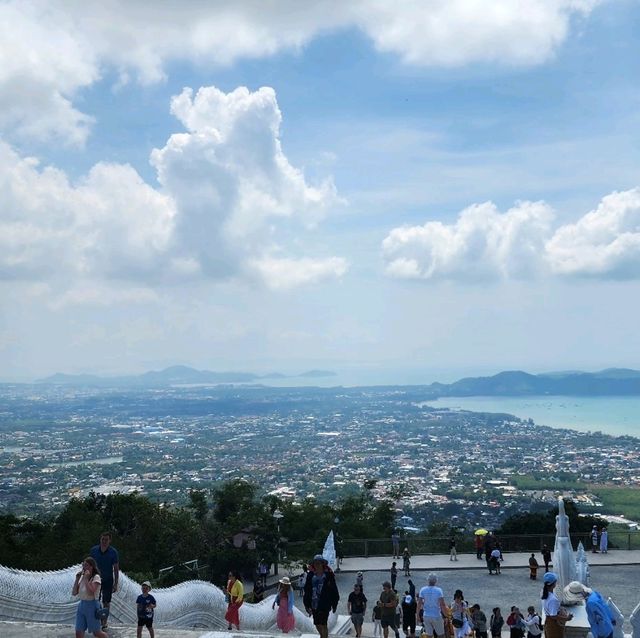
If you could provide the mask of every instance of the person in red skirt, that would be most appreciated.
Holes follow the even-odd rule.
[[[232,630],[233,626],[240,630],[239,609],[244,600],[244,588],[238,572],[233,569],[229,574],[229,579],[227,583],[227,593],[228,605],[225,617],[228,623],[228,630]]]
[[[276,619],[276,623],[279,629],[285,634],[294,629],[295,625],[295,619],[293,610],[294,604],[294,596],[292,586],[289,578],[286,576],[279,580],[280,585],[271,609],[275,609],[275,606],[278,605],[278,610]]]

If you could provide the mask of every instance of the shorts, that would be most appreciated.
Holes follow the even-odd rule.
[[[321,626],[326,626],[328,623],[329,609],[324,610],[316,609],[318,610],[313,610],[312,614],[313,620],[314,625]]]
[[[98,608],[98,602],[95,600],[81,600],[77,608],[75,626],[75,631],[87,631],[91,633],[101,630],[101,622],[95,615],[95,613]]]
[[[364,613],[352,613],[351,616],[351,620],[354,626],[362,626],[364,622]]]
[[[104,581],[103,579],[101,586],[101,594],[100,598],[102,602],[103,606],[109,606],[112,598],[113,588],[113,581]]]
[[[141,618],[139,617],[137,622],[137,626],[140,627],[145,627],[149,629],[153,628],[152,627],[153,622],[153,618]]]
[[[383,628],[388,627],[396,628],[395,615],[392,617],[382,617],[381,620],[381,625]]]
[[[433,617],[424,615],[423,620],[423,624],[426,634],[432,636],[436,634],[439,636],[443,636],[445,632],[444,629],[444,622],[442,617]]]

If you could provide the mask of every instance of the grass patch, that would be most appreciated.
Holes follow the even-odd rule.
[[[519,489],[526,490],[583,490],[587,489],[587,484],[573,479],[560,479],[556,480],[544,479],[539,479],[531,475],[525,475],[512,477],[511,480]]]
[[[622,515],[632,520],[640,522],[640,489],[636,488],[618,487],[604,487],[593,485],[588,488],[598,497],[603,504],[602,512],[613,515]]]

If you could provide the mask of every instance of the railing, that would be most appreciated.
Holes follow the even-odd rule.
[[[366,539],[343,539],[335,549],[344,557],[392,556],[392,544],[389,538],[368,538]],[[545,543],[552,551],[555,540],[555,533],[548,534],[500,535],[499,539],[503,552],[539,552]],[[440,537],[412,535],[400,539],[400,551],[407,547],[412,555],[448,554],[450,537]],[[640,531],[613,531],[608,533],[609,549],[640,549]],[[475,540],[472,534],[465,536],[456,536],[456,548],[458,553],[476,553]],[[288,551],[291,558],[306,555],[314,551],[305,543],[289,542]],[[589,533],[571,533],[571,540],[575,550],[581,541],[586,551],[591,552],[591,538]]]

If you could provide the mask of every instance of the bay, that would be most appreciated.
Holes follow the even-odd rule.
[[[640,437],[640,397],[581,397],[559,396],[504,397],[496,396],[477,396],[473,397],[447,397],[425,402],[431,407],[459,409],[477,412],[508,413],[523,419],[531,419],[537,424],[560,428],[568,428],[580,431],[598,431],[615,436],[628,435]]]

